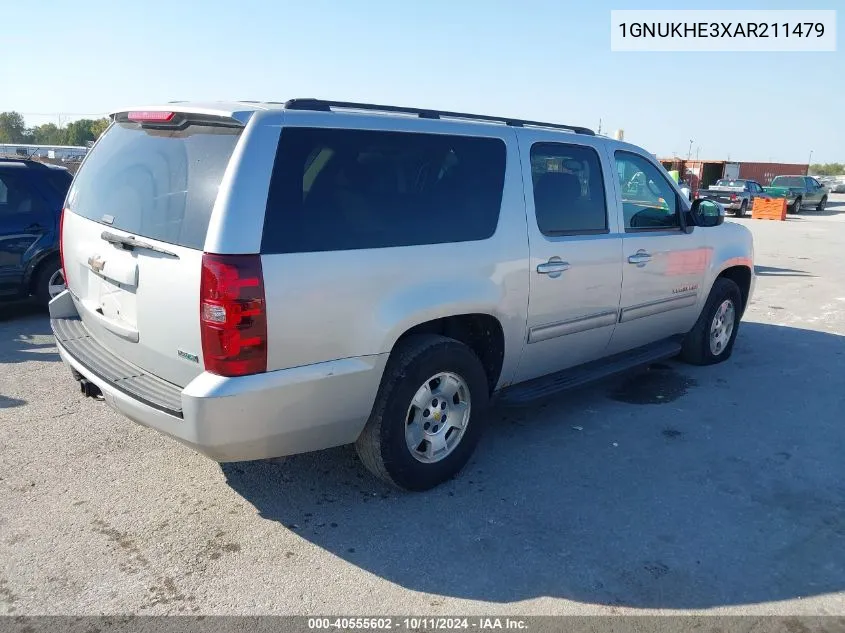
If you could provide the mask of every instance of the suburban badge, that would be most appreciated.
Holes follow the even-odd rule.
[[[199,362],[198,356],[182,350],[181,349],[177,349],[178,356],[187,360],[197,363]]]

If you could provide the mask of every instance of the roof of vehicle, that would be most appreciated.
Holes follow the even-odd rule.
[[[591,129],[580,126],[503,117],[421,108],[416,108],[353,102],[323,100],[308,98],[299,98],[281,102],[237,101],[225,102],[200,102],[174,101],[159,105],[124,108],[111,113],[112,116],[124,112],[149,111],[158,112],[174,110],[183,111],[212,116],[221,116],[244,122],[256,111],[283,110],[330,112],[338,110],[386,115],[395,114],[410,115],[425,119],[456,119],[484,123],[493,123],[516,127],[540,127],[566,130],[574,133],[595,136]]]
[[[29,167],[38,169],[41,168],[68,171],[66,167],[42,162],[36,160],[25,158],[4,157],[0,156],[0,166],[5,167],[10,167],[25,168]]]

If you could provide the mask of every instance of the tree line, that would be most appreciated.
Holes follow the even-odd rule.
[[[826,176],[836,176],[845,174],[845,164],[837,163],[828,163],[824,164],[814,164],[810,166],[809,173],[813,175]]]
[[[107,127],[109,122],[108,118],[90,119],[80,119],[69,123],[65,126],[59,126],[49,123],[27,128],[24,119],[20,113],[12,111],[0,113],[0,143],[16,143],[27,144],[84,146],[90,141],[96,140]]]

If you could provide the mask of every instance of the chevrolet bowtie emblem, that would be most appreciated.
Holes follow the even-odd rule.
[[[91,268],[96,272],[101,272],[104,267],[106,262],[99,257],[97,254],[88,258],[88,263]]]

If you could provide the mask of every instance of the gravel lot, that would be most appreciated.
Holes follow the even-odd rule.
[[[741,328],[734,356],[729,363],[704,369],[668,363],[524,409],[499,409],[470,466],[455,481],[427,494],[402,494],[380,485],[365,472],[350,447],[269,462],[219,465],[150,430],[137,426],[82,395],[56,354],[46,315],[22,303],[0,308],[0,614],[200,613],[471,614],[567,614],[690,611],[767,614],[845,614],[845,196],[836,195],[824,215],[809,213],[783,223],[740,219],[754,230],[759,277],[756,294]]]

